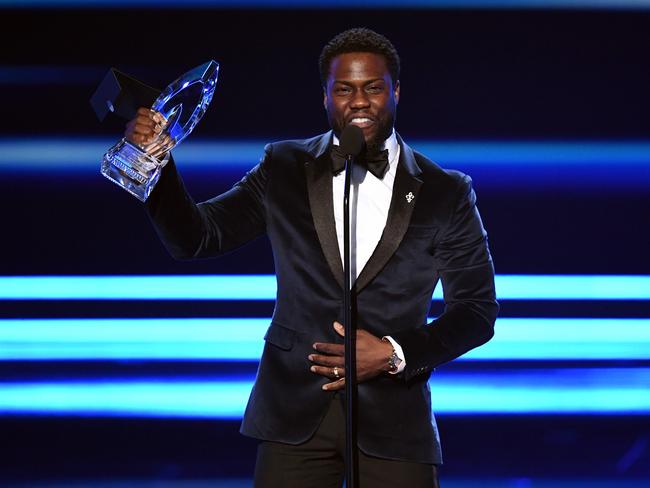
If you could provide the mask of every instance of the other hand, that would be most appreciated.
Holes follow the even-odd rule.
[[[364,330],[358,329],[356,339],[356,351],[357,381],[361,382],[375,377],[390,370],[388,361],[393,352],[393,348],[390,342],[384,341]],[[335,381],[323,385],[323,390],[339,390],[344,388],[345,384],[344,351],[344,345],[332,343],[316,343],[312,346],[320,354],[311,354],[307,357],[313,364],[310,368],[312,372],[319,374]],[[339,335],[344,336],[345,332],[343,325],[335,321],[333,325],[335,330]]]

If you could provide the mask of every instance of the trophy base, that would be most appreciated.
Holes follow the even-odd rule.
[[[103,157],[101,168],[101,173],[107,178],[143,202],[148,198],[159,178],[162,166],[159,161],[136,146],[123,139],[110,149]]]

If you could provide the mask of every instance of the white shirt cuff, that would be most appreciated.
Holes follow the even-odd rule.
[[[401,361],[396,371],[389,372],[389,374],[399,374],[404,370],[406,365],[406,361],[404,353],[402,348],[392,337],[388,336],[383,337],[388,340],[394,348],[395,352]]]

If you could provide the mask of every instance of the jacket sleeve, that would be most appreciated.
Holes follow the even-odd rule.
[[[494,270],[487,242],[487,235],[483,227],[476,205],[476,197],[469,177],[462,174],[452,214],[433,253],[442,284],[445,304],[444,313],[431,323],[390,334],[403,348],[407,365],[402,373],[405,380],[429,372],[439,365],[457,358],[468,351],[487,342],[494,335],[494,325],[499,307],[497,302],[494,281]]]
[[[228,191],[207,201],[196,204],[186,189],[172,159],[166,165],[157,184],[145,205],[156,231],[170,254],[177,259],[185,259],[211,257],[230,251],[263,234],[266,230],[265,211],[265,192],[268,175],[267,168],[271,157],[272,145],[266,145],[261,162],[250,171]]]

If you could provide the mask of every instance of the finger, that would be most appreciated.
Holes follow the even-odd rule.
[[[319,375],[338,380],[339,379],[345,376],[344,372],[344,368],[340,367],[337,368],[336,371],[332,367],[328,367],[318,366],[315,365],[310,367],[310,371]]]
[[[145,125],[150,127],[157,132],[161,132],[166,124],[165,118],[160,114],[149,109],[139,109],[135,116],[131,122],[135,121],[135,123]]]
[[[167,119],[166,118],[163,114],[152,109],[150,109],[150,114],[154,121],[158,123],[163,125],[167,123]]]
[[[156,142],[155,147],[147,149],[147,153],[154,157],[155,158],[159,159],[164,155],[166,151],[164,147]]]
[[[145,145],[147,140],[147,136],[141,134],[137,134],[132,132],[127,132],[125,135],[126,140],[134,144],[139,145]]]
[[[173,139],[166,134],[164,134],[159,138],[160,146],[154,155],[154,156],[158,157],[163,155],[169,151],[173,147],[174,143]]]
[[[154,141],[156,136],[148,134],[132,133],[127,139],[135,143],[142,146],[144,145],[148,145]]]
[[[312,346],[317,351],[332,355],[343,356],[344,354],[344,345],[340,344],[326,343],[316,343]]]
[[[324,366],[334,367],[338,367],[340,368],[344,366],[344,358],[341,356],[332,356],[312,354],[308,356],[309,360],[316,364]]]
[[[136,112],[137,115],[149,116],[156,112],[154,111],[150,108],[143,107],[139,107]]]
[[[345,378],[342,378],[338,380],[333,382],[324,384],[322,387],[323,390],[330,391],[340,390],[344,388],[345,386]]]
[[[157,132],[148,127],[141,124],[135,124],[131,130],[128,134],[132,139],[142,144],[150,144],[154,142],[162,142],[156,140],[160,138],[160,133]]]
[[[136,116],[141,116],[149,118],[153,120],[158,123],[162,123],[166,121],[165,117],[161,113],[150,108],[143,107],[139,107],[136,112]]]
[[[144,148],[147,154],[156,157],[157,153],[161,150],[161,146],[160,141],[156,140],[146,144]]]
[[[133,131],[136,133],[148,135],[158,135],[162,130],[155,127],[145,123],[141,123],[137,121],[132,127]]]
[[[133,119],[141,123],[145,123],[153,125],[157,124],[156,119],[155,121],[153,113],[149,112],[142,114],[138,113]]]
[[[158,134],[162,132],[164,128],[162,123],[158,123],[149,117],[139,116],[132,120],[134,123],[134,127],[137,126],[144,127],[148,130],[152,131]]]
[[[335,330],[339,335],[344,336],[345,336],[344,326],[337,321],[336,320],[333,324],[333,326]]]
[[[166,133],[165,132],[162,136],[162,143],[166,150],[172,149],[176,142],[176,141]]]
[[[144,139],[152,137],[157,136],[157,134],[147,127],[139,124],[135,124],[127,128],[125,135],[129,138],[140,139]]]
[[[153,119],[150,113],[143,115],[138,113],[134,118],[129,121],[129,124],[139,124],[151,127],[155,127],[155,126],[160,124]]]

